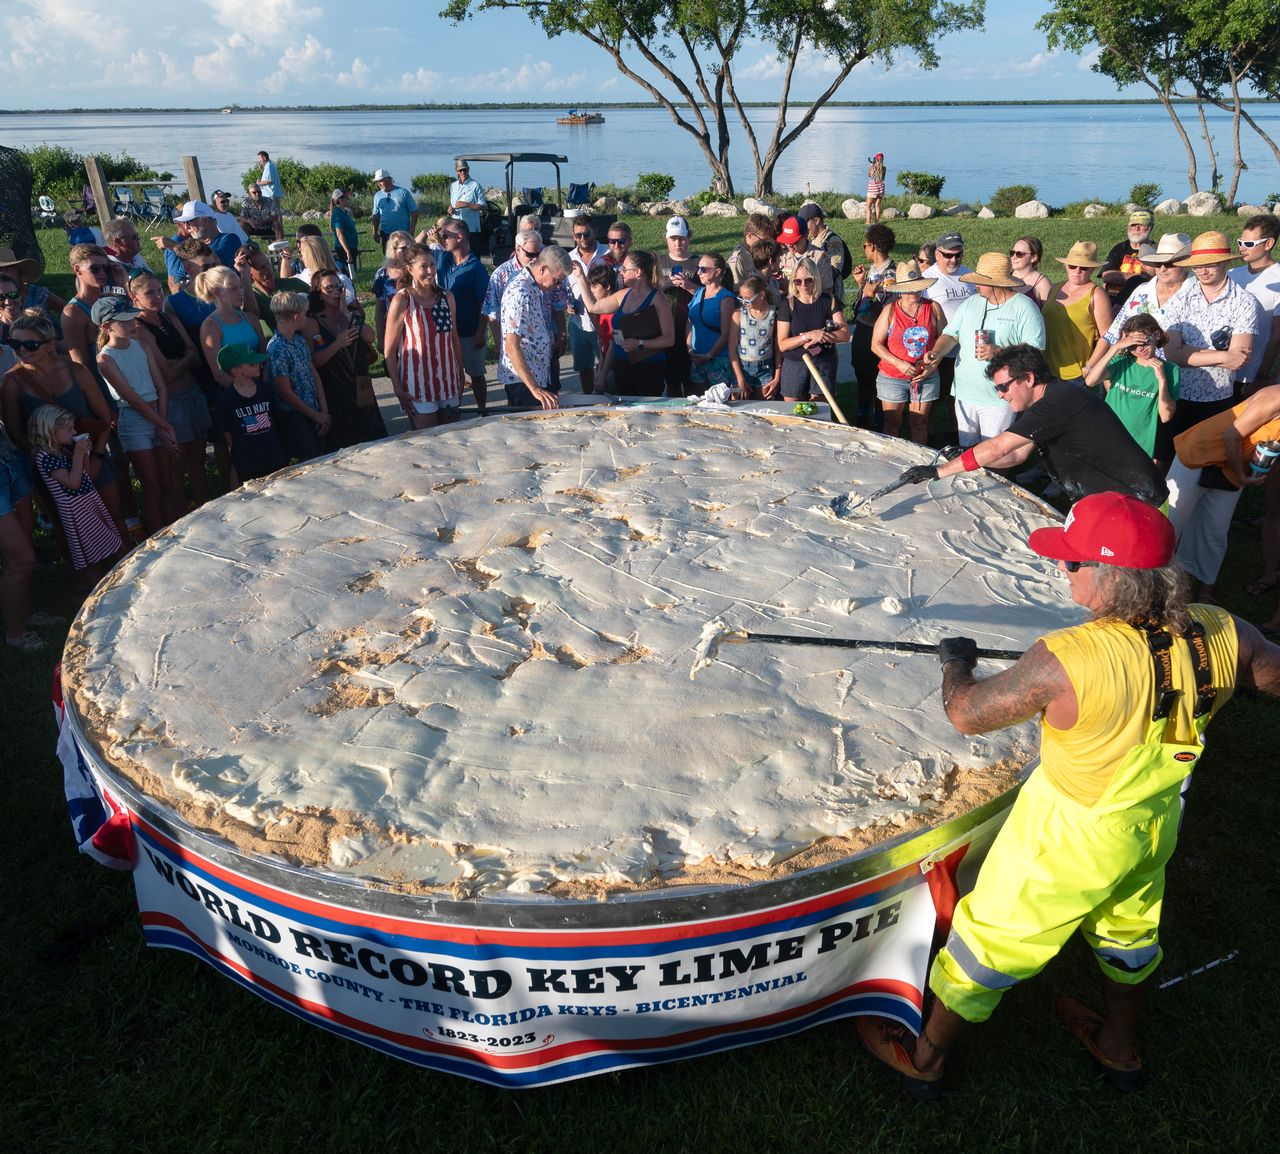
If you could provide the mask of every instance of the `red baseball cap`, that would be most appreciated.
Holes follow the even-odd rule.
[[[1160,510],[1134,497],[1114,492],[1105,492],[1084,497],[1072,507],[1062,526],[1037,529],[1030,536],[1028,546],[1041,556],[1057,560],[1100,563],[1124,568],[1149,569],[1167,565],[1172,558],[1176,543],[1173,526]]]
[[[781,230],[776,239],[780,244],[791,245],[797,243],[808,234],[795,216],[789,216],[784,222]]]

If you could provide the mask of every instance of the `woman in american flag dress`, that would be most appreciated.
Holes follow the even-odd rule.
[[[426,428],[458,419],[463,382],[460,339],[455,321],[456,307],[452,294],[438,285],[435,258],[429,248],[415,244],[403,252],[401,259],[411,276],[411,285],[398,291],[388,312],[385,362],[393,389],[414,428]]]

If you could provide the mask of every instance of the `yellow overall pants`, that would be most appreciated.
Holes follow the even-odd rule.
[[[970,1022],[986,1021],[1007,989],[1041,971],[1079,927],[1105,975],[1117,982],[1137,985],[1152,973],[1162,957],[1158,934],[1167,863],[1175,848],[1181,811],[1180,790],[1203,750],[1202,735],[1211,715],[1194,717],[1196,744],[1165,743],[1167,715],[1151,720],[1143,743],[1130,749],[1104,795],[1090,807],[1063,796],[1039,769],[1027,780],[980,871],[975,888],[958,903],[950,937],[931,967],[929,986],[946,1007]]]

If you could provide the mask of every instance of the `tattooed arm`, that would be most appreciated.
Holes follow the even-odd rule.
[[[1238,659],[1237,686],[1243,689],[1250,689],[1280,697],[1280,647],[1271,641],[1254,625],[1236,617],[1235,621],[1238,643]]]
[[[1061,664],[1042,642],[1037,642],[1012,667],[990,678],[975,679],[971,667],[964,661],[954,659],[943,666],[943,703],[949,719],[959,732],[972,735],[1007,727],[1044,712],[1054,728],[1067,729],[1076,723],[1078,708],[1074,690]]]

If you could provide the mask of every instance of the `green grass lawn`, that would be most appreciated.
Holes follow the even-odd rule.
[[[1220,1151],[1265,1149],[1275,1128],[1277,1085],[1271,1026],[1280,1016],[1276,969],[1274,832],[1280,817],[1275,784],[1277,703],[1254,698],[1234,701],[1210,730],[1210,751],[1198,769],[1164,906],[1164,980],[1238,950],[1233,961],[1152,996],[1143,1035],[1151,1082],[1143,1095],[1123,1099],[1100,1085],[1081,1052],[1052,1017],[1053,1001],[1065,991],[1096,1001],[1096,970],[1077,940],[1041,976],[1012,991],[991,1023],[971,1031],[953,1064],[953,1094],[942,1108],[915,1107],[859,1050],[851,1025],[838,1022],[774,1044],[527,1092],[503,1091],[416,1069],[298,1022],[182,954],[145,950],[132,905],[131,881],[76,854],[66,816],[48,691],[55,650],[35,656],[0,647],[0,762],[12,784],[0,859],[11,888],[4,912],[9,1068],[0,1097],[10,1149],[42,1152],[381,1151],[639,1152],[814,1151]],[[1218,591],[1224,605],[1255,621],[1270,613],[1277,595],[1251,599],[1243,590],[1260,565],[1258,530],[1237,524]],[[1121,220],[1034,222],[1050,255],[1083,238],[1107,248],[1123,231]],[[40,569],[33,589],[36,608],[71,615],[76,610],[65,573],[59,565]],[[1004,250],[1023,230],[1010,221],[963,221],[970,259],[986,249]],[[728,249],[736,239],[741,222],[695,223],[695,249]],[[914,221],[897,230],[903,255],[947,226]],[[1161,225],[1191,233],[1223,226],[1234,237],[1235,219],[1176,218]],[[50,257],[61,247],[63,282],[51,260],[50,286],[65,292],[65,244],[48,232]],[[639,243],[659,243],[661,222],[640,222]],[[1241,500],[1241,514],[1259,514],[1262,494],[1252,489]],[[852,248],[861,226],[840,222]],[[70,943],[64,937],[73,926],[89,929]],[[43,631],[57,645],[63,629]]]

